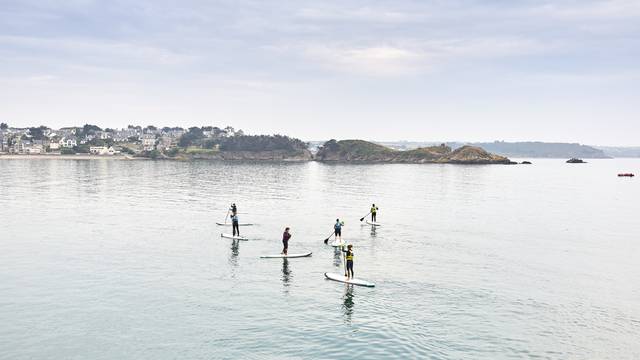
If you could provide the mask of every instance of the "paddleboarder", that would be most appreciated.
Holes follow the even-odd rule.
[[[334,225],[334,232],[335,238],[341,240],[341,229],[343,225],[344,227],[344,223],[342,220],[342,222],[338,219],[336,219],[336,223]]]
[[[240,236],[239,227],[239,219],[236,213],[231,216],[233,232],[233,236]]]
[[[342,252],[345,253],[346,260],[345,275],[348,278],[354,278],[353,265],[353,248],[351,244],[347,245],[347,250],[342,249]]]
[[[372,204],[371,210],[370,210],[372,222],[376,223],[375,222],[377,221],[376,218],[378,207],[374,204]]]
[[[288,227],[286,227],[284,231],[282,240],[283,244],[283,250],[281,254],[286,255],[288,255],[288,242],[291,237],[290,228]]]
[[[235,203],[232,203],[230,209],[230,210],[232,214],[233,215],[237,215],[237,207]]]

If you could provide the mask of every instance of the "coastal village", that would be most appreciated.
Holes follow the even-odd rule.
[[[165,127],[159,128],[151,125],[145,127],[130,125],[126,128],[118,129],[107,128],[103,129],[95,125],[85,125],[81,127],[65,127],[58,129],[53,129],[45,126],[21,128],[10,127],[3,122],[0,126],[0,153],[8,154],[40,155],[45,154],[58,155],[87,154],[105,156],[111,156],[120,154],[137,155],[151,155],[170,151],[179,147],[187,147],[192,144],[188,141],[180,142],[185,134],[198,134],[191,136],[203,140],[215,140],[230,136],[243,135],[242,129],[237,131],[232,127],[221,128],[213,126],[206,126],[199,128],[184,129],[180,127]],[[210,147],[214,148],[215,144]]]

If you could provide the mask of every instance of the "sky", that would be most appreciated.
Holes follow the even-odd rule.
[[[499,0],[287,1],[121,0],[103,1],[81,0],[0,0],[0,120],[12,126],[48,125],[54,128],[89,123],[107,127],[122,127],[128,124],[170,126],[230,125],[252,134],[285,134],[308,140],[360,138],[370,140],[459,141],[528,140],[574,142],[598,145],[640,145],[640,0]]]

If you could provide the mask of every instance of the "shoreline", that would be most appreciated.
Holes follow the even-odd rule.
[[[5,159],[11,160],[20,159],[28,159],[39,160],[44,159],[67,160],[87,160],[102,159],[125,160],[147,160],[147,158],[135,158],[130,156],[124,155],[101,155],[79,154],[70,155],[54,154],[0,154],[0,160]]]

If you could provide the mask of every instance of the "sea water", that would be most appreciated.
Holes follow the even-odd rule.
[[[567,164],[562,160],[534,160],[534,165],[355,165],[311,163],[248,163],[46,159],[42,160],[0,160],[0,359],[498,359],[521,358],[562,359],[640,359],[640,178],[617,178],[617,172],[639,172],[640,160],[592,160],[585,164]],[[324,243],[337,219],[344,220],[343,239],[354,246],[356,277],[377,283],[375,288],[353,287],[324,279],[324,272],[343,272],[341,254]],[[250,241],[240,242],[220,237],[228,208],[233,201],[238,205],[240,221],[257,224],[239,229]],[[312,257],[296,259],[259,259],[260,255],[281,253],[283,228],[291,227],[290,252],[313,251]],[[360,220],[374,203],[379,207],[379,228],[363,225]]]

